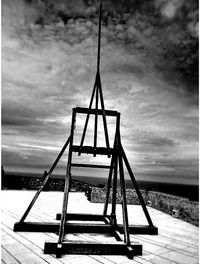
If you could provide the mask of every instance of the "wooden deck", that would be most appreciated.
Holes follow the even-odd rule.
[[[135,256],[133,260],[129,260],[126,256],[88,255],[65,255],[58,259],[53,255],[47,255],[43,253],[44,242],[48,240],[53,240],[57,241],[57,236],[52,233],[27,233],[23,232],[17,233],[13,232],[13,224],[18,221],[24,212],[31,200],[35,192],[31,191],[1,191],[1,206],[2,210],[1,217],[1,247],[2,245],[1,255],[2,263],[11,264],[38,264],[42,263],[59,264],[65,263],[70,264],[80,264],[78,263],[91,264],[103,263],[108,264],[122,264],[134,263],[147,264],[151,263],[166,264],[195,264],[199,263],[198,250],[199,246],[198,242],[199,232],[198,228],[188,223],[182,221],[152,208],[148,208],[150,214],[154,225],[158,227],[159,235],[131,235],[131,241],[135,241],[140,242],[143,246],[143,256]],[[42,192],[26,221],[54,221],[56,214],[61,212],[63,194],[60,192]],[[101,214],[103,211],[103,204],[89,203],[83,193],[70,193],[69,202],[69,212],[76,213],[86,213]],[[142,210],[140,206],[132,205],[128,205],[129,219],[129,224],[147,224]],[[110,238],[97,234],[72,234],[67,237],[72,240],[89,240],[93,241],[97,240],[106,241]],[[121,206],[117,204],[118,222],[122,222],[121,211]]]

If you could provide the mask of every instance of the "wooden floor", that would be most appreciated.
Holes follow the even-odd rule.
[[[191,224],[184,222],[152,208],[148,208],[150,214],[154,225],[158,227],[159,231],[159,235],[155,236],[145,235],[131,235],[131,241],[135,241],[140,242],[143,246],[143,256],[135,256],[133,260],[129,260],[126,256],[88,255],[65,255],[58,259],[53,255],[43,254],[44,241],[54,240],[57,241],[57,235],[50,233],[27,233],[23,232],[17,233],[13,232],[13,224],[18,221],[27,207],[35,192],[31,191],[1,191],[1,206],[2,210],[1,217],[1,244],[2,248],[1,255],[2,263],[11,264],[23,263],[24,264],[38,264],[43,263],[60,264],[64,263],[71,264],[93,264],[102,263],[109,264],[136,263],[147,264],[151,263],[168,264],[176,263],[185,264],[195,264],[199,263],[198,250],[198,235],[199,229]],[[61,212],[63,194],[60,192],[42,192],[26,221],[54,221],[56,213]],[[69,202],[69,212],[76,213],[86,213],[101,214],[103,211],[103,204],[99,204],[89,203],[83,193],[70,193]],[[128,205],[129,224],[147,224],[140,206],[134,205]],[[88,240],[97,240],[104,241],[109,238],[96,234],[91,235],[87,234],[75,234],[69,235],[69,239]],[[117,204],[118,223],[122,222],[121,211],[121,206]]]

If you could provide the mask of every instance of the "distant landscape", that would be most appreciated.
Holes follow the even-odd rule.
[[[199,214],[198,191],[198,186],[187,185],[167,183],[163,183],[142,181],[137,182],[144,200],[147,205],[152,207],[197,226],[199,225]],[[71,181],[70,190],[72,192],[84,192],[88,200],[93,203],[104,203],[106,195],[106,178],[73,176]],[[43,175],[31,173],[32,174],[18,173],[4,173],[2,175],[2,190],[37,190],[40,186],[43,180]],[[48,181],[43,190],[44,191],[64,191],[64,177],[60,175],[53,175]],[[140,204],[135,191],[130,181],[126,181],[126,196],[128,204]],[[117,192],[117,203],[120,203],[121,199],[121,193],[118,187]]]
[[[153,191],[166,193],[182,197],[188,198],[193,201],[199,201],[199,187],[196,185],[190,185],[170,183],[153,182],[145,181],[137,181],[139,188],[143,190],[149,191]],[[2,189],[37,189],[42,181],[43,174],[29,173],[12,173],[6,172],[2,178]],[[98,187],[102,188],[106,186],[107,182],[107,179],[98,177],[74,176],[72,178],[72,184],[71,188],[75,191],[86,191],[88,187]],[[52,175],[45,189],[46,190],[62,191],[64,187],[64,175]],[[126,187],[130,189],[134,188],[130,180],[126,180]]]

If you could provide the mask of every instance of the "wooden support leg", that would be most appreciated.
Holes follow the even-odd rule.
[[[112,225],[115,227],[117,223],[116,220],[116,202],[117,186],[117,177],[118,163],[118,159],[116,155],[117,154],[113,154],[115,155],[114,168],[113,184],[112,193],[112,203],[111,216],[110,220]]]
[[[127,245],[130,245],[130,237],[129,232],[128,215],[127,209],[126,192],[125,187],[124,174],[123,163],[121,155],[119,153],[119,161],[120,179],[121,192],[122,198],[122,210],[123,216],[124,234],[124,240]]]
[[[43,190],[47,183],[53,171],[57,165],[59,161],[65,150],[70,142],[71,137],[70,135],[63,147],[53,164],[50,169],[49,172],[44,172],[43,180],[40,186],[32,200],[19,222],[22,223],[26,218],[28,214],[32,208],[40,194],[42,190]]]
[[[124,243],[119,241],[120,242],[111,243],[107,242],[103,243],[92,242],[94,241],[87,242],[81,241],[82,242],[76,241],[73,241],[69,242],[64,242],[61,247],[59,251],[58,250],[56,243],[52,242],[45,242],[44,253],[45,254],[57,254],[55,255],[59,256],[62,254],[78,254],[85,255],[83,254],[96,255],[124,255],[128,256],[129,259],[133,259],[133,254],[134,256],[138,255],[142,255],[142,245],[138,243],[135,243],[130,246],[125,245]]]
[[[110,168],[108,180],[107,186],[106,201],[105,200],[103,215],[106,216],[107,214],[108,205],[109,201],[110,191],[112,179],[113,172],[114,162],[114,155],[112,155],[111,163]]]
[[[94,96],[96,89],[97,85],[96,87],[97,81],[97,75],[96,77],[93,89],[91,98],[89,106],[89,113],[87,115],[85,123],[83,132],[80,144],[80,150],[83,145],[85,137],[86,132],[89,119],[90,115],[90,111],[92,106]],[[80,156],[81,153],[79,151],[78,155]]]
[[[96,108],[95,117],[94,132],[94,149],[96,149],[97,145],[97,135],[98,121],[98,87],[97,85],[96,94]],[[96,154],[96,153],[94,153],[93,155],[95,158]]]
[[[110,148],[109,141],[108,133],[107,124],[105,112],[104,102],[102,90],[100,77],[100,73],[98,77],[99,90],[101,105],[103,113],[103,120],[105,135],[106,145],[108,149]],[[109,154],[108,156],[110,156]]]
[[[143,209],[144,213],[149,224],[149,226],[153,227],[153,224],[147,209],[142,196],[140,192],[139,188],[135,179],[134,175],[132,171],[129,163],[125,153],[121,144],[120,143],[119,149],[120,147],[120,151],[126,166],[128,171],[134,187],[138,197],[141,205]]]
[[[64,193],[63,204],[61,220],[59,231],[58,248],[60,248],[62,244],[65,232],[65,226],[67,210],[68,200],[69,191],[71,179],[71,175],[68,169],[67,173],[65,183]]]
[[[65,226],[67,210],[68,202],[68,198],[70,186],[71,178],[71,170],[72,152],[73,138],[74,130],[76,119],[76,113],[73,109],[72,119],[71,132],[71,138],[69,150],[68,161],[66,174],[65,181],[64,193],[63,202],[62,213],[60,226],[59,230],[58,247],[58,252],[62,246],[62,244],[65,232]]]
[[[111,216],[110,221],[111,219],[111,224],[115,227],[117,223],[116,218],[116,202],[117,184],[118,166],[118,146],[120,138],[120,114],[117,115],[116,126],[116,130],[114,146],[114,154],[113,152],[114,160],[114,170],[113,185],[112,202],[112,207]]]

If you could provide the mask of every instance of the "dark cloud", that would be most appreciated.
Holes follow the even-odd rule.
[[[17,126],[21,126],[38,125],[42,125],[42,123],[43,123],[41,119],[39,120],[39,116],[41,118],[41,112],[40,115],[35,111],[34,110],[29,108],[29,107],[22,104],[21,105],[15,104],[17,105],[13,105],[12,102],[6,102],[6,104],[3,103],[2,108],[2,125]]]
[[[71,108],[78,106],[87,107],[94,83],[96,67],[96,44],[98,27],[95,19],[88,22],[81,18],[69,21],[65,28],[59,21],[46,23],[43,28],[35,24],[38,14],[37,6],[18,0],[18,5],[13,4],[13,1],[3,1],[2,62],[2,163],[9,168],[24,168],[28,170],[49,168],[65,142],[70,132],[71,120]],[[187,170],[188,180],[197,172],[198,119],[198,105],[196,93],[188,94],[185,83],[176,75],[165,66],[166,76],[157,66],[156,56],[153,52],[151,58],[145,55],[146,48],[151,47],[157,52],[159,35],[155,39],[155,32],[150,24],[149,32],[143,33],[147,25],[142,14],[138,13],[125,24],[116,25],[112,24],[102,27],[102,43],[101,72],[102,84],[106,108],[121,111],[121,129],[122,141],[131,163],[138,174],[150,175],[148,179],[155,179],[156,175],[165,175],[168,181],[178,177]],[[77,138],[82,133],[85,117],[81,116],[77,120]],[[93,141],[93,124],[91,121],[87,135],[88,140]],[[171,28],[166,27],[160,36],[162,41],[167,36],[166,32],[170,33]],[[109,129],[114,135],[114,121],[109,121]],[[102,134],[97,144],[104,144],[104,138]],[[66,159],[60,164],[61,168],[66,165]],[[101,156],[98,161],[102,163],[104,161]],[[82,157],[86,162],[89,156]],[[170,43],[167,39],[166,46]]]
[[[111,73],[120,74],[127,74],[125,75],[131,74],[135,75],[136,78],[143,78],[146,74],[145,68],[142,68],[141,65],[136,65],[138,64],[131,62],[133,63],[127,63],[127,62],[123,64],[119,62],[119,64],[112,65],[112,68],[110,69]]]
[[[46,146],[38,145],[37,147],[33,145],[33,147],[30,145],[22,144],[17,146],[8,148],[3,146],[2,151],[2,163],[9,171],[10,164],[13,164],[12,168],[13,167],[18,167],[18,169],[23,168],[31,169],[31,171],[34,166],[36,171],[40,171],[42,168],[42,170],[49,169],[56,158],[60,151],[59,146],[56,150],[47,145]],[[67,153],[60,161],[58,166],[60,169],[65,166],[67,157]],[[60,148],[62,147],[61,145]]]
[[[176,145],[174,141],[174,140],[171,139],[158,136],[153,136],[155,137],[148,136],[143,142],[144,145],[152,145],[152,149],[154,147],[165,147],[163,148],[170,147],[174,147]]]

